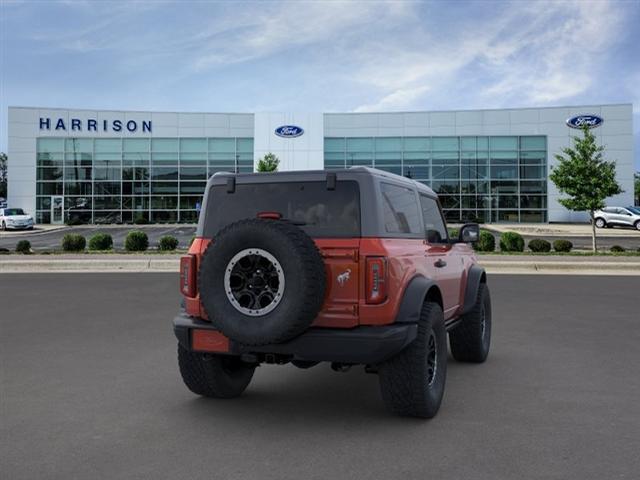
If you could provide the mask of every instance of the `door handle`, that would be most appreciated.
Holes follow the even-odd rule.
[[[438,259],[434,264],[434,266],[438,268],[442,268],[446,266],[447,264],[444,260],[440,259]]]

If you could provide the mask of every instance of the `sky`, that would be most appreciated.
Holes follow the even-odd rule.
[[[32,106],[127,110],[233,112],[280,111],[400,111],[552,106],[633,102],[636,167],[640,169],[640,1],[446,1],[430,2],[408,1],[200,1],[0,0],[0,151],[7,151],[7,106]]]

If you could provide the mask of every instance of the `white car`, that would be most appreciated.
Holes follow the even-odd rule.
[[[5,208],[0,210],[0,226],[1,230],[14,229],[33,229],[34,223],[33,216],[26,214],[21,208]]]
[[[640,207],[606,207],[601,210],[596,211],[594,214],[594,218],[596,227],[600,228],[618,226],[622,226],[633,227],[640,231]]]

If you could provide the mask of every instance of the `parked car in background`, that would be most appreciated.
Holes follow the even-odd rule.
[[[640,231],[640,208],[636,207],[606,207],[601,210],[596,211],[594,214],[594,219],[596,227],[601,228],[617,226],[633,227]]]
[[[33,229],[34,221],[32,216],[27,214],[21,208],[4,208],[0,210],[0,227],[3,231],[9,229]]]
[[[1,197],[0,198],[0,209],[2,209],[7,207],[7,203],[5,198]]]

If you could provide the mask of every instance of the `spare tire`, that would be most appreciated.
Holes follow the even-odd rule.
[[[324,300],[326,280],[323,259],[313,240],[298,227],[286,221],[262,219],[247,219],[230,224],[217,234],[201,258],[198,281],[201,302],[209,318],[216,327],[229,338],[246,345],[260,345],[284,342],[300,334],[309,327],[321,309]]]

